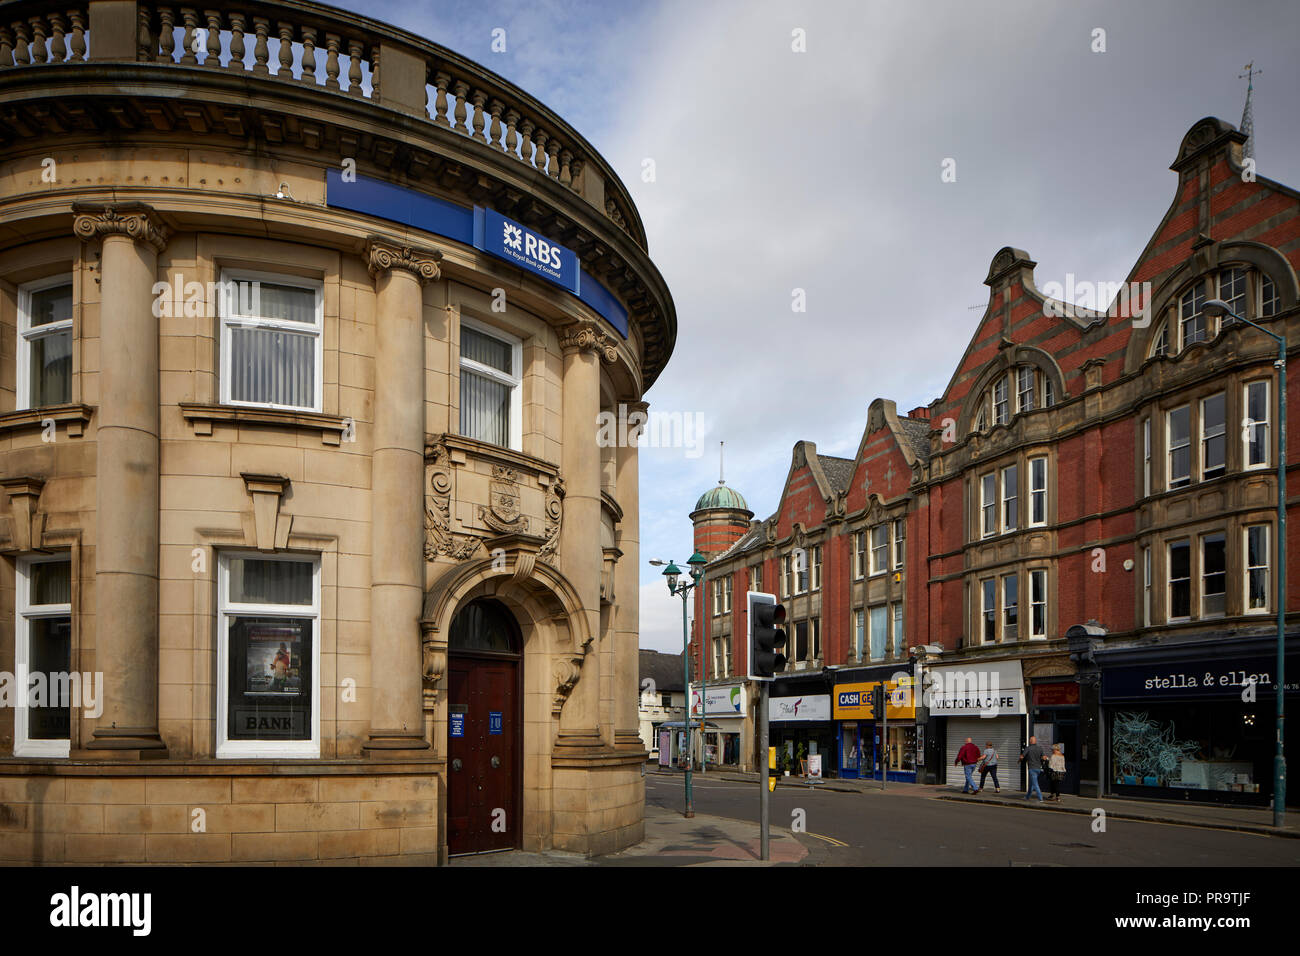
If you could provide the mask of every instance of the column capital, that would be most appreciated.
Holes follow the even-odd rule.
[[[153,208],[147,204],[136,202],[110,204],[73,203],[72,209],[74,216],[74,233],[84,241],[91,241],[113,235],[124,235],[139,243],[149,244],[159,254],[165,249],[170,233]]]
[[[559,339],[560,345],[565,354],[582,351],[592,351],[609,363],[614,363],[618,357],[614,340],[594,322],[579,322],[562,327],[559,331]]]
[[[440,278],[440,269],[438,265],[442,257],[441,251],[407,246],[401,246],[376,237],[370,237],[366,244],[365,254],[368,270],[373,278],[398,268],[409,271],[423,284]]]

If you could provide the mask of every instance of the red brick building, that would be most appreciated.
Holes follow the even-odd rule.
[[[1270,800],[1276,672],[1276,462],[1279,414],[1274,341],[1256,329],[1204,311],[1211,298],[1295,342],[1300,298],[1300,192],[1258,176],[1243,156],[1246,134],[1210,117],[1189,130],[1171,167],[1179,179],[1172,203],[1120,290],[1074,280],[1036,286],[1033,260],[1010,246],[995,254],[986,279],[989,303],[942,397],[902,418],[884,399],[872,403],[860,448],[852,460],[821,457],[810,442],[799,442],[777,510],[710,563],[706,580],[730,582],[731,614],[700,613],[712,656],[744,673],[744,589],[757,583],[780,595],[789,613],[792,651],[787,691],[835,697],[828,719],[798,728],[798,737],[844,772],[868,772],[882,759],[906,778],[906,747],[921,778],[943,779],[963,738],[993,739],[1008,766],[1029,733],[1064,746],[1068,790],[1263,804]],[[844,733],[849,700],[835,688],[886,679],[887,668],[916,679],[914,734]],[[1300,575],[1290,575],[1287,606],[1296,610]],[[1300,676],[1299,661],[1288,666],[1290,701]],[[1095,291],[1091,309],[1068,304]]]

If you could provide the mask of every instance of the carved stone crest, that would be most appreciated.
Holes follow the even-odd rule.
[[[517,471],[501,466],[493,466],[490,487],[490,504],[486,507],[479,505],[478,510],[479,519],[495,531],[502,534],[511,533],[527,534],[529,526],[528,518],[520,513],[520,502]]]

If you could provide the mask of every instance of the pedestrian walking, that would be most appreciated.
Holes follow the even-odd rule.
[[[1066,766],[1060,743],[1054,743],[1052,753],[1048,759],[1048,777],[1052,798],[1056,802],[1060,802],[1061,798],[1060,791],[1060,784],[1065,775]]]
[[[966,782],[961,793],[975,793],[979,790],[974,784],[973,774],[976,763],[980,760],[980,752],[977,746],[973,744],[972,738],[967,737],[964,744],[958,752],[954,765],[962,765]]]
[[[1040,802],[1045,801],[1039,783],[1039,775],[1044,768],[1045,755],[1042,748],[1037,742],[1035,736],[1030,736],[1028,745],[1022,753],[1019,759],[1026,767],[1028,779],[1028,788],[1024,799],[1028,799],[1036,793]]]
[[[992,741],[986,741],[985,749],[978,766],[980,778],[979,790],[983,791],[988,775],[992,775],[996,793],[1000,793],[1000,786],[997,774],[998,764],[998,755]]]

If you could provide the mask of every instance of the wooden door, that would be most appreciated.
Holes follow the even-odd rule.
[[[448,844],[451,855],[513,848],[518,845],[521,729],[519,725],[518,661],[453,655],[449,664],[448,733]]]

